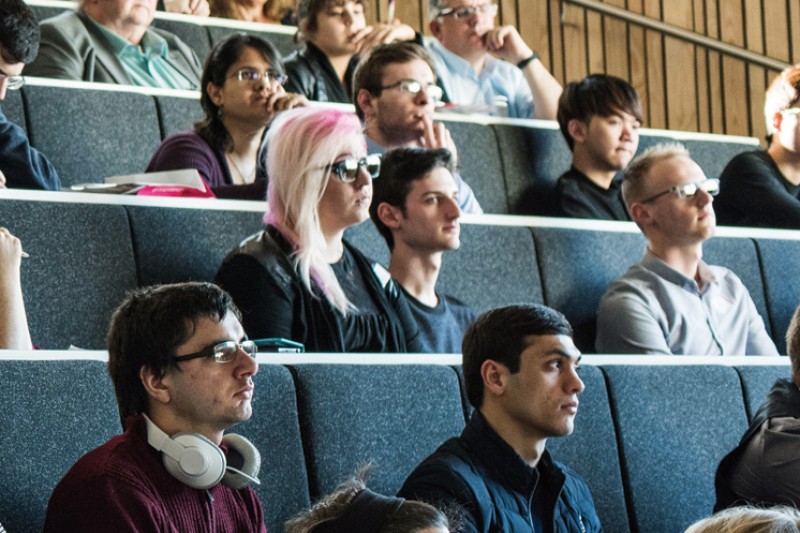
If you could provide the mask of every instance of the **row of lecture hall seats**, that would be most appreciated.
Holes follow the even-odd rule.
[[[194,50],[202,63],[213,46],[231,33],[243,31],[258,35],[270,41],[283,56],[289,55],[297,46],[294,39],[296,28],[289,26],[284,26],[269,24],[261,24],[213,18],[203,18],[169,13],[157,12],[153,24],[156,28],[168,31],[176,35]],[[60,14],[65,11],[77,9],[77,2],[73,2],[54,0],[30,0],[26,2],[40,21]]]
[[[555,456],[581,474],[589,485],[606,532],[678,533],[694,521],[711,513],[714,500],[713,475],[719,460],[734,446],[775,379],[788,376],[789,366],[774,358],[754,366],[741,358],[732,366],[711,363],[674,365],[662,360],[653,364],[619,364],[588,356],[580,374],[586,385],[573,436],[550,439],[547,446]],[[282,532],[282,523],[367,462],[375,465],[369,484],[379,492],[393,494],[413,467],[446,439],[460,432],[468,415],[458,367],[403,360],[384,365],[301,361],[262,361],[255,381],[254,414],[251,420],[233,429],[253,441],[262,454],[261,485],[255,489],[264,505],[270,533]],[[0,406],[0,519],[9,532],[22,533],[41,531],[48,497],[57,482],[79,457],[121,431],[112,387],[102,360],[105,354],[50,354],[13,354],[0,357]]]
[[[163,138],[190,128],[202,115],[196,92],[147,91],[76,82],[58,82],[32,78],[20,92],[9,92],[2,108],[10,120],[22,126],[27,131],[31,144],[47,155],[59,171],[64,189],[79,183],[100,183],[106,176],[143,173],[152,155]],[[538,197],[544,198],[559,176],[570,167],[571,154],[554,122],[526,120],[491,120],[487,118],[456,116],[441,113],[438,117],[446,122],[459,149],[460,171],[464,179],[471,185],[486,213],[514,213],[519,202]],[[659,142],[676,139],[684,142],[709,177],[716,177],[735,154],[756,147],[756,139],[642,129],[640,151]],[[537,209],[534,214],[547,214]]]
[[[240,240],[262,228],[263,202],[174,199],[154,199],[81,193],[1,190],[0,195],[0,223],[20,238],[31,257],[23,261],[22,276],[33,341],[44,349],[62,349],[72,345],[86,349],[103,349],[110,313],[127,291],[139,285],[190,280],[212,280],[222,259]],[[439,287],[481,311],[518,302],[542,302],[564,312],[575,328],[577,346],[586,353],[592,353],[597,305],[608,284],[641,258],[645,243],[633,223],[564,220],[539,217],[481,216],[464,218],[461,250],[446,253]],[[781,353],[785,353],[783,336],[800,297],[800,277],[786,274],[800,262],[800,233],[792,231],[719,228],[719,236],[707,242],[705,260],[731,268],[743,280]],[[388,249],[370,221],[349,230],[347,237],[370,257],[388,265]]]

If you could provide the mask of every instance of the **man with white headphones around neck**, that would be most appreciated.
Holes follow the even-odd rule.
[[[262,507],[250,484],[256,483],[261,458],[252,443],[237,434],[222,435],[226,429],[252,416],[253,375],[258,371],[255,343],[246,340],[237,310],[228,294],[211,283],[183,283],[143,288],[132,293],[114,313],[109,334],[109,373],[113,382],[125,432],[81,458],[55,488],[48,505],[45,531],[245,531],[266,532]]]

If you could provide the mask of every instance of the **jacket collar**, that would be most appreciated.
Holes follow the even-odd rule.
[[[476,409],[464,430],[461,437],[480,459],[486,469],[499,483],[508,488],[526,495],[529,502],[540,478],[547,478],[548,483],[558,487],[558,493],[563,486],[565,475],[553,462],[548,451],[544,451],[536,468],[532,468],[517,454],[515,450],[498,435],[489,425],[481,413]]]

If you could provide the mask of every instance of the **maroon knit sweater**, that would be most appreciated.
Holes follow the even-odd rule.
[[[145,420],[140,416],[127,418],[125,432],[87,454],[78,461],[56,487],[49,501],[44,532],[97,532],[101,531],[172,532],[266,532],[262,507],[252,489],[235,490],[222,484],[207,490],[193,489],[183,484],[168,473],[162,463],[161,454],[147,443]]]

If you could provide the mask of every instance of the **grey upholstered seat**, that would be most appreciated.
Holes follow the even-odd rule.
[[[268,531],[282,531],[284,521],[310,505],[307,474],[299,423],[296,391],[291,373],[285,366],[261,364],[258,372],[253,378],[255,389],[253,401],[253,414],[250,420],[232,428],[231,431],[247,437],[260,452],[262,463],[259,477],[262,485],[253,486],[263,505]]]
[[[501,150],[499,146],[493,129],[489,126],[476,123],[453,121],[446,121],[445,123],[452,136],[458,152],[458,168],[461,176],[465,182],[469,184],[482,208],[485,213],[504,214],[509,212],[506,189],[503,177],[503,167],[501,159]]]
[[[636,233],[595,232],[584,230],[540,227],[532,229],[538,253],[540,273],[542,279],[545,303],[565,314],[574,328],[576,345],[585,353],[593,353],[597,311],[600,300],[609,284],[620,276],[632,265],[640,260],[645,248],[644,238]]]
[[[741,380],[743,389],[745,405],[748,413],[748,419],[751,421],[758,408],[765,400],[769,391],[774,383],[779,379],[790,379],[791,375],[791,369],[787,366],[759,366],[745,366],[737,367]]]
[[[320,365],[298,365],[291,367],[297,379],[301,426],[305,440],[312,500],[332,491],[336,485],[354,473],[356,469],[368,463],[374,463],[369,485],[379,493],[394,494],[414,467],[448,438],[460,434],[465,422],[456,372],[449,366]]]
[[[127,292],[136,286],[135,267],[128,219],[123,207],[111,205],[7,200],[1,200],[0,205],[0,223],[21,239],[25,250],[31,255],[22,262],[22,283],[33,342],[45,349],[65,349],[72,345],[86,349],[104,349],[107,329],[111,314]]]
[[[586,387],[580,398],[579,412],[575,420],[575,429],[572,435],[565,437],[548,439],[547,446],[554,458],[568,466],[580,474],[590,487],[598,514],[605,531],[612,532],[630,531],[623,487],[619,453],[604,376],[599,368],[585,365],[580,369],[580,376]]]
[[[633,530],[674,532],[682,531],[692,522],[710,514],[714,501],[714,474],[721,458],[736,445],[747,424],[740,381],[735,369],[721,366],[687,366],[678,367],[642,366],[605,366],[611,403],[626,474],[624,478]]]
[[[185,281],[212,281],[224,257],[243,240],[263,227],[262,213],[250,211],[234,211],[128,206],[128,210],[134,242],[139,284],[144,285]]]
[[[536,262],[536,252],[530,232],[525,228],[461,224],[461,246],[459,250],[445,252],[437,288],[440,292],[459,298],[479,312],[501,306],[519,303],[542,302],[541,282]],[[369,257],[388,267],[389,247],[370,220],[348,230],[346,236],[350,242]]]
[[[160,141],[160,133],[155,103],[151,96],[136,93],[30,85],[24,89],[27,102],[28,134],[32,144],[49,158],[58,171],[63,187],[85,182],[102,182],[105,177],[143,172]]]
[[[772,326],[772,336],[780,353],[785,353],[785,335],[794,311],[800,303],[800,277],[794,274],[796,265],[800,264],[800,241],[795,240],[767,239],[758,238],[755,243],[760,255],[762,268],[762,273],[770,322]]]
[[[80,457],[121,431],[114,393],[104,362],[85,360],[61,361],[1,360],[0,413],[0,450],[4,451],[0,466],[0,515],[7,532],[30,533],[42,531],[47,504],[54,487]]]

